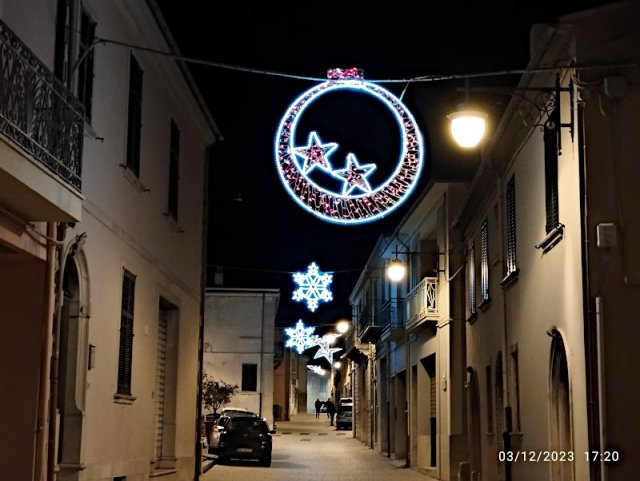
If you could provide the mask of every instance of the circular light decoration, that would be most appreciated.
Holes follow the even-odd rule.
[[[275,139],[275,156],[279,175],[287,191],[296,202],[306,210],[325,221],[341,224],[360,224],[378,220],[398,208],[408,197],[414,189],[422,169],[423,159],[423,143],[422,136],[412,115],[400,100],[384,88],[364,80],[361,69],[351,68],[346,70],[332,69],[328,71],[328,80],[307,90],[293,102],[282,117]],[[402,140],[398,164],[390,176],[382,184],[372,186],[368,178],[378,166],[358,158],[356,154],[350,152],[341,163],[331,161],[330,157],[338,147],[337,143],[323,139],[321,133],[312,130],[306,139],[296,138],[296,130],[301,116],[310,105],[321,96],[337,91],[348,91],[367,94],[383,103],[393,115],[399,128]],[[310,174],[318,168],[342,183],[341,192],[335,192],[319,185],[311,179]]]

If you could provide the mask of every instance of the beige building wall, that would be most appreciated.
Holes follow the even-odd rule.
[[[109,44],[95,47],[91,121],[84,124],[82,183],[81,212],[75,212],[75,199],[61,189],[57,209],[68,211],[54,220],[71,221],[60,249],[67,253],[75,240],[86,237],[83,247],[66,259],[61,325],[61,363],[53,460],[63,459],[55,468],[58,480],[111,481],[117,477],[140,481],[162,473],[167,480],[190,479],[195,475],[198,437],[196,430],[199,332],[201,299],[204,182],[206,178],[207,148],[221,137],[205,108],[194,96],[193,86],[173,60]],[[31,358],[24,366],[29,373],[38,365],[40,371],[16,386],[32,419],[20,421],[24,447],[36,431],[33,393],[29,393],[48,372],[39,360],[52,354],[42,336],[47,324],[47,290],[43,280],[45,251],[31,246],[26,236],[2,230],[3,243],[13,235],[12,246],[43,259],[37,266],[32,258],[15,263],[17,284],[3,273],[1,281],[9,293],[26,288],[1,310],[10,314],[19,304],[31,306],[21,316],[30,316],[11,336],[15,340],[24,334],[33,341],[22,350]],[[96,23],[99,35],[160,50],[172,50],[171,40],[151,2],[69,2],[79,15],[81,6]],[[0,3],[0,16],[49,69],[53,71],[57,0],[7,0]],[[117,388],[123,273],[125,269],[135,276],[131,378],[131,396],[117,395]],[[126,167],[129,58],[133,53],[143,72],[140,165],[139,176]],[[170,128],[172,118],[180,131],[178,212],[175,220],[166,215],[168,205]],[[12,470],[1,479],[32,479],[28,472],[33,470],[33,447],[28,448],[14,462],[0,463]],[[160,403],[159,365],[164,364],[164,401]],[[159,328],[159,316],[166,314],[166,339],[161,343],[165,330]],[[40,460],[45,469],[48,448],[45,444]],[[165,361],[159,361],[159,345],[164,344]],[[55,204],[55,197],[46,192],[37,192]],[[159,405],[163,405],[164,417],[159,417]]]

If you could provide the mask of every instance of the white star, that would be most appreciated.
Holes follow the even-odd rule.
[[[313,312],[317,309],[319,302],[323,301],[326,302],[333,300],[332,293],[328,288],[332,281],[332,274],[321,272],[314,261],[309,265],[306,273],[298,272],[293,274],[293,280],[299,287],[293,292],[292,299],[295,301],[306,301],[308,309]]]
[[[342,179],[344,183],[342,191],[342,195],[350,195],[355,189],[359,189],[364,193],[371,193],[372,189],[367,179],[367,177],[378,167],[374,164],[368,164],[360,165],[355,155],[351,153],[347,155],[347,166],[343,169],[337,169],[333,171],[333,175]]]
[[[326,374],[326,370],[321,367],[322,366],[314,365],[307,365],[307,368],[317,374],[322,376]]]
[[[314,131],[309,134],[307,146],[301,147],[294,148],[295,155],[296,154],[304,159],[304,161],[301,169],[303,174],[306,174],[312,170],[316,166],[322,169],[330,172],[332,168],[328,160],[329,155],[338,147],[337,143],[329,143],[323,144],[318,137],[317,132]]]
[[[325,357],[330,364],[333,362],[333,353],[338,352],[342,350],[341,348],[332,348],[328,341],[315,335],[316,339],[316,344],[319,348],[317,352],[315,353],[314,358],[315,359],[322,357]]]
[[[294,348],[300,355],[306,349],[316,345],[316,336],[314,334],[315,327],[305,327],[303,321],[299,320],[294,328],[285,328],[285,332],[289,337],[285,344],[285,347]]]

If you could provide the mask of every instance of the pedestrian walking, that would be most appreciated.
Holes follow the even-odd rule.
[[[330,426],[334,426],[334,419],[336,411],[336,410],[335,406],[331,400],[332,399],[328,399],[325,403],[325,404],[327,408],[327,412],[330,422]]]
[[[317,397],[317,401],[316,399],[315,403],[316,419],[318,419],[320,414],[322,405],[323,404]]]

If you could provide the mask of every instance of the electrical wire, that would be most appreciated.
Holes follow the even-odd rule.
[[[578,65],[542,66],[537,68],[523,69],[508,69],[495,71],[454,74],[430,74],[407,78],[367,79],[372,83],[407,83],[406,89],[410,83],[419,83],[449,80],[479,78],[527,74],[562,70],[568,68],[579,70],[609,68],[637,68],[639,64],[633,63],[609,65],[605,64],[585,65]],[[97,45],[105,45],[110,44],[169,57],[179,61],[247,73],[278,77],[299,80],[319,82],[327,81],[327,78],[312,76],[292,74],[278,71],[254,68],[230,64],[194,57],[190,57],[175,53],[116,40],[100,37],[96,37],[93,43],[82,54],[82,58]]]
[[[301,271],[274,270],[270,269],[261,269],[248,267],[238,266],[230,266],[215,264],[207,264],[207,268],[218,268],[241,271],[246,271],[262,273],[269,274],[288,275],[292,275]],[[343,269],[331,271],[323,271],[324,273],[335,274],[339,274],[353,272],[361,272],[365,267],[355,268]]]

